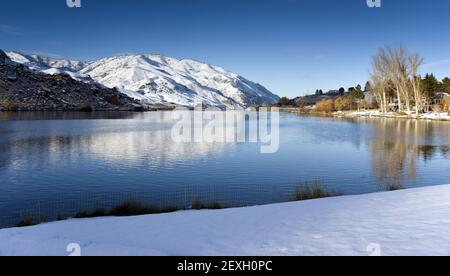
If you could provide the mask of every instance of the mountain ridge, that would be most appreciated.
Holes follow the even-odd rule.
[[[95,82],[87,82],[79,81],[65,74],[57,74],[53,75],[33,70],[22,64],[13,61],[0,49],[0,111],[145,111],[146,107],[115,89],[107,88]]]
[[[222,68],[191,59],[181,59],[151,54],[128,54],[113,56],[85,62],[35,55],[29,55],[14,51],[5,53],[14,61],[23,64],[31,69],[40,71],[49,74],[67,74],[78,80],[85,81],[93,80],[109,88],[116,88],[124,94],[149,104],[172,104],[191,107],[200,104],[211,106],[234,108],[245,108],[256,105],[270,105],[278,102],[279,97],[260,84],[251,81],[237,74]]]

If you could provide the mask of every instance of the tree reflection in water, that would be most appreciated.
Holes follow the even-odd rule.
[[[448,144],[450,133],[450,124],[447,122],[438,122],[411,120],[403,120],[382,118],[369,121],[373,127],[373,138],[370,143],[372,159],[373,174],[383,189],[388,189],[394,185],[402,187],[406,181],[416,180],[417,172],[416,173],[418,159],[428,162],[440,155],[447,159],[448,157],[450,148]]]

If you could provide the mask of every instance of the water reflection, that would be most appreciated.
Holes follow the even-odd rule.
[[[448,158],[449,147],[448,144],[450,133],[450,124],[443,122],[437,122],[410,120],[399,120],[383,118],[371,120],[369,119],[359,121],[369,122],[372,128],[373,138],[369,141],[371,152],[373,173],[382,188],[390,187],[393,185],[403,187],[409,182],[415,181],[417,176],[417,164],[420,159],[427,162],[437,158]]]
[[[150,113],[71,113],[22,113],[12,114],[0,113],[0,214],[0,220],[11,217],[18,220],[24,206],[33,205],[29,208],[35,210],[38,202],[41,209],[45,202],[49,210],[56,209],[51,203],[60,202],[58,210],[73,212],[85,207],[79,203],[118,202],[113,195],[122,195],[122,199],[131,194],[137,194],[152,202],[190,204],[192,196],[219,199],[228,206],[236,203],[240,205],[270,203],[288,199],[301,180],[306,182],[321,179],[327,187],[345,194],[367,193],[386,189],[391,186],[415,187],[448,183],[450,164],[450,123],[444,122],[360,118],[350,119],[303,117],[282,113],[280,131],[281,139],[279,152],[272,155],[260,155],[259,145],[248,143],[174,143],[171,138],[171,128],[175,122],[171,112],[154,112]]]
[[[14,169],[21,165],[33,167],[42,164],[43,160],[50,164],[57,164],[62,159],[80,159],[87,158],[101,162],[115,163],[119,165],[129,166],[134,163],[141,163],[150,166],[160,166],[169,165],[178,162],[188,162],[212,154],[220,153],[229,144],[215,143],[172,143],[170,130],[163,129],[161,130],[114,132],[97,133],[90,135],[66,135],[27,137],[16,140],[0,142],[0,169],[7,167]]]
[[[446,159],[450,158],[449,153],[450,155],[450,146],[446,145],[439,146],[427,145],[418,145],[417,148],[417,153],[419,157],[420,158],[421,158],[425,161],[430,161],[439,155]]]
[[[141,115],[143,113],[129,112],[0,112],[0,121],[27,120],[81,120],[104,119],[130,119],[135,118]]]

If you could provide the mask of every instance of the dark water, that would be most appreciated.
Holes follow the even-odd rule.
[[[406,188],[450,183],[450,123],[385,119],[349,119],[302,117],[290,114],[281,114],[280,139],[280,150],[275,154],[260,154],[260,145],[248,143],[225,144],[217,143],[197,143],[181,144],[173,143],[170,135],[173,122],[171,112],[148,113],[22,113],[18,114],[0,113],[0,225],[6,226],[15,224],[21,218],[31,216],[50,220],[59,214],[69,216],[79,210],[110,206],[127,199],[134,199],[161,206],[171,205],[188,206],[196,198],[205,201],[217,201],[229,206],[278,202],[287,200],[298,185],[318,180],[329,189],[345,194],[356,194],[380,191],[393,184],[400,185]]]

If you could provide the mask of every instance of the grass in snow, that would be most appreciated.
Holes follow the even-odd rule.
[[[205,204],[198,200],[194,200],[190,208],[180,208],[175,206],[157,207],[145,204],[133,200],[129,200],[113,207],[109,210],[102,208],[98,208],[92,211],[79,211],[72,217],[77,219],[86,218],[90,218],[112,216],[122,217],[127,216],[133,216],[155,214],[169,213],[178,211],[191,209],[192,210],[201,210],[206,209],[215,210],[224,208],[225,207],[218,202],[212,202]],[[33,226],[39,224],[39,221],[30,217],[26,217],[17,223],[16,227],[22,227]],[[66,220],[68,217],[61,215],[57,215],[55,220],[59,221]]]
[[[396,191],[404,189],[403,185],[400,183],[390,183],[386,185],[385,188],[386,191]]]
[[[298,187],[291,197],[291,201],[302,201],[316,199],[331,197],[338,196],[342,195],[342,194],[335,192],[331,192],[325,189],[320,182],[321,181],[315,181],[312,183],[305,183]]]
[[[38,224],[40,223],[36,220],[30,217],[28,217],[23,219],[17,223],[16,227],[24,227],[33,226]]]
[[[224,209],[224,205],[223,207],[219,202],[211,202],[205,205],[201,201],[197,199],[198,200],[194,200],[194,201],[192,204],[191,209],[196,210],[208,209],[213,210]]]

